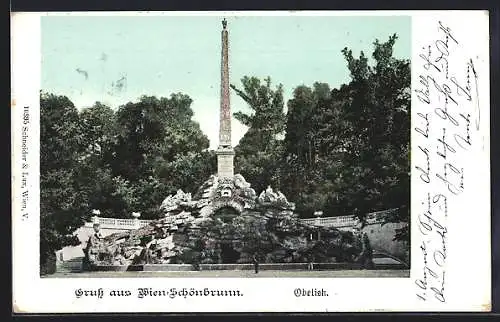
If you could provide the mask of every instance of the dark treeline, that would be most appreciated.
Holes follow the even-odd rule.
[[[235,171],[242,174],[258,193],[269,185],[280,190],[297,205],[297,211],[301,217],[312,217],[314,210],[324,210],[324,216],[356,214],[360,217],[369,212],[393,208],[399,208],[386,221],[409,221],[410,61],[393,58],[392,49],[397,38],[394,34],[386,43],[375,42],[373,54],[374,64],[370,66],[363,52],[357,59],[347,48],[342,51],[351,75],[351,82],[335,89],[324,83],[296,86],[291,100],[284,102],[282,85],[273,86],[270,78],[262,80],[254,77],[243,77],[240,86],[231,85],[232,89],[248,104],[253,113],[247,114],[238,112],[233,115],[249,129],[236,148]],[[130,218],[131,212],[140,211],[142,220],[160,217],[159,206],[164,198],[179,189],[193,193],[216,169],[215,151],[208,151],[209,141],[192,119],[191,98],[181,93],[173,94],[168,98],[142,96],[138,102],[129,102],[115,111],[98,102],[91,107],[79,111],[67,97],[41,92],[41,253],[41,264],[61,247],[78,243],[72,233],[92,216],[91,209],[99,209],[103,217]],[[406,240],[409,232],[407,228],[397,232],[395,238]]]
[[[351,75],[351,82],[333,90],[327,83],[314,83],[311,87],[303,85],[295,88],[292,99],[288,101],[286,115],[282,85],[272,88],[270,79],[243,78],[241,89],[231,86],[252,109],[252,114],[235,113],[235,117],[250,128],[236,148],[236,169],[259,191],[270,185],[277,187],[296,203],[298,212],[304,217],[312,217],[314,210],[323,210],[326,217],[356,213],[361,217],[368,212],[396,208],[400,210],[390,220],[407,221],[409,198],[410,84],[410,61],[393,58],[392,51],[397,38],[395,34],[385,43],[375,42],[372,56],[374,61],[373,67],[368,64],[368,59],[363,53],[356,59],[348,48],[342,51]]]

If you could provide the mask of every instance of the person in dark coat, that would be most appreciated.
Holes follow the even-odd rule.
[[[258,254],[256,253],[255,252],[253,256],[252,260],[253,259],[254,268],[256,275],[259,271],[259,265]]]
[[[309,254],[308,259],[308,270],[314,270],[314,256],[311,252],[311,254]]]

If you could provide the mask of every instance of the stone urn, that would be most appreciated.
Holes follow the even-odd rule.
[[[132,216],[134,219],[134,225],[136,229],[139,229],[140,227],[139,217],[142,215],[138,212],[134,212],[133,211]]]

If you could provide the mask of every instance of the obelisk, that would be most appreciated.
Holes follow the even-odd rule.
[[[223,28],[221,34],[222,45],[221,58],[221,63],[220,114],[219,145],[216,152],[217,156],[218,176],[221,178],[234,176],[234,151],[231,144],[231,115],[230,102],[229,79],[229,72],[228,37],[227,22],[225,18],[222,22]]]

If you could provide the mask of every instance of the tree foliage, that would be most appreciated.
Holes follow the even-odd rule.
[[[53,252],[65,246],[77,244],[78,240],[72,235],[92,214],[92,209],[99,209],[103,217],[130,218],[132,212],[139,211],[143,218],[156,218],[161,215],[159,207],[165,196],[178,189],[193,190],[215,171],[215,153],[207,151],[208,139],[201,131],[198,124],[192,120],[193,112],[190,106],[192,101],[186,94],[172,94],[169,98],[141,97],[138,102],[128,102],[115,111],[99,102],[88,108],[79,111],[67,97],[41,93],[41,120],[40,124],[41,146],[40,160],[41,170],[41,263],[44,264]]]
[[[272,91],[269,78],[262,83],[254,77],[242,78],[242,89],[233,88],[252,110],[252,114],[235,113],[235,117],[250,128],[237,147],[237,168],[259,191],[269,184],[279,187],[297,206],[297,210],[302,217],[311,217],[315,210],[323,210],[325,216],[356,215],[363,221],[366,213],[395,208],[385,219],[389,222],[408,222],[409,197],[410,81],[410,61],[393,57],[393,48],[398,36],[393,35],[385,42],[375,41],[373,45],[373,65],[362,51],[358,58],[346,47],[342,52],[352,79],[349,83],[333,89],[327,84],[317,82],[310,86],[300,85],[294,89],[293,96],[287,103],[287,116],[283,112],[282,86]],[[404,228],[396,234],[397,239],[407,239],[408,228]],[[277,133],[284,133],[284,140],[277,139]]]
[[[292,201],[301,217],[311,217],[315,210],[323,210],[325,216],[353,214],[363,219],[366,213],[393,208],[398,210],[387,214],[386,222],[409,222],[410,61],[393,57],[393,48],[398,36],[393,35],[385,42],[375,41],[373,45],[372,64],[362,51],[357,58],[347,47],[342,52],[352,79],[348,83],[332,89],[328,83],[315,82],[311,86],[301,85],[294,89],[285,114],[284,88],[281,84],[274,86],[270,78],[242,77],[240,86],[230,86],[248,106],[251,113],[235,112],[235,118],[249,128],[236,147],[235,167],[258,193],[270,185],[280,190]],[[129,102],[114,110],[100,102],[79,111],[67,97],[42,92],[40,111],[40,168],[41,200],[40,255],[42,264],[55,250],[78,242],[72,233],[91,217],[91,209],[100,209],[101,216],[129,218],[132,212],[139,211],[145,219],[161,216],[159,207],[163,198],[179,189],[193,192],[216,170],[216,154],[208,150],[209,142],[197,123],[193,121],[192,98],[178,92],[167,97],[142,96],[135,102]],[[394,235],[397,240],[408,240],[409,227],[404,227]]]
[[[245,101],[251,110],[251,114],[246,114],[242,112],[235,112],[234,117],[249,128],[235,149],[236,154],[235,161],[235,170],[247,178],[251,178],[253,187],[257,191],[261,191],[267,187],[267,185],[279,186],[280,174],[280,164],[282,145],[280,138],[283,134],[286,122],[286,118],[284,111],[283,86],[280,83],[274,90],[271,85],[271,80],[268,76],[262,83],[258,78],[245,76],[241,81],[242,85],[242,89],[238,89],[234,84],[230,86],[237,94],[241,98]]]
[[[78,111],[70,100],[66,97],[42,93],[40,99],[40,181],[41,188],[40,195],[40,262],[44,264],[54,251],[64,246],[77,244],[78,240],[71,233],[82,225],[87,206],[87,197],[85,191],[80,186],[77,176],[77,169],[80,162],[79,157],[84,151],[82,126],[79,121]]]

